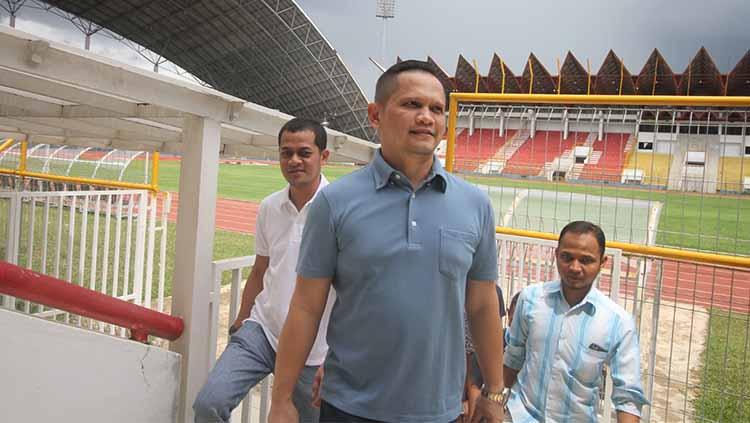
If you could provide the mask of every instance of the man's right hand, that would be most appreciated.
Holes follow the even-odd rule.
[[[268,423],[299,423],[299,415],[291,399],[281,402],[272,402],[268,417]]]
[[[237,319],[234,323],[230,326],[228,331],[230,336],[232,335],[238,330],[242,327],[244,320]]]

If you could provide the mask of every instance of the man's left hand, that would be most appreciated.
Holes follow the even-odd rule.
[[[481,395],[477,402],[471,421],[471,423],[502,423],[504,418],[504,408],[502,403],[491,401]]]
[[[324,375],[324,366],[325,365],[321,364],[316,372],[312,385],[312,405],[317,408],[320,408],[321,404],[320,391]]]

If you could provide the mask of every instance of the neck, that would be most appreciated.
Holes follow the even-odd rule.
[[[563,285],[562,290],[563,294],[566,301],[571,308],[579,304],[586,296],[591,290],[592,286],[585,290],[574,290],[566,289]]]
[[[320,184],[321,178],[320,176],[312,183],[301,186],[294,186],[290,185],[289,194],[290,199],[298,211],[302,209],[312,198],[315,194]]]
[[[393,168],[402,172],[409,180],[413,188],[419,187],[427,177],[432,169],[434,157],[433,155],[389,155],[386,151],[381,149],[384,160]]]

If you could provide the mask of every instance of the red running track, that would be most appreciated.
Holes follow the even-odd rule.
[[[216,204],[216,228],[229,231],[250,234],[255,234],[255,228],[256,218],[260,204],[255,202],[218,198]],[[179,195],[175,191],[171,193],[172,202],[167,220],[176,222],[179,203]]]

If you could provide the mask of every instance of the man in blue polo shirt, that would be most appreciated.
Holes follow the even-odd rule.
[[[480,190],[446,172],[434,156],[434,150],[445,133],[446,94],[431,65],[418,61],[404,61],[392,67],[378,79],[374,103],[368,106],[369,121],[377,130],[382,144],[373,161],[365,168],[338,180],[321,191],[311,206],[300,249],[297,284],[280,341],[269,422],[278,423],[297,422],[298,416],[291,399],[295,382],[314,339],[331,285],[336,289],[337,299],[331,313],[327,339],[329,347],[321,393],[321,422],[452,422],[461,414],[465,363],[463,316],[468,318],[485,385],[472,421],[502,422],[502,331],[495,288],[497,264],[493,211],[489,200]]]

